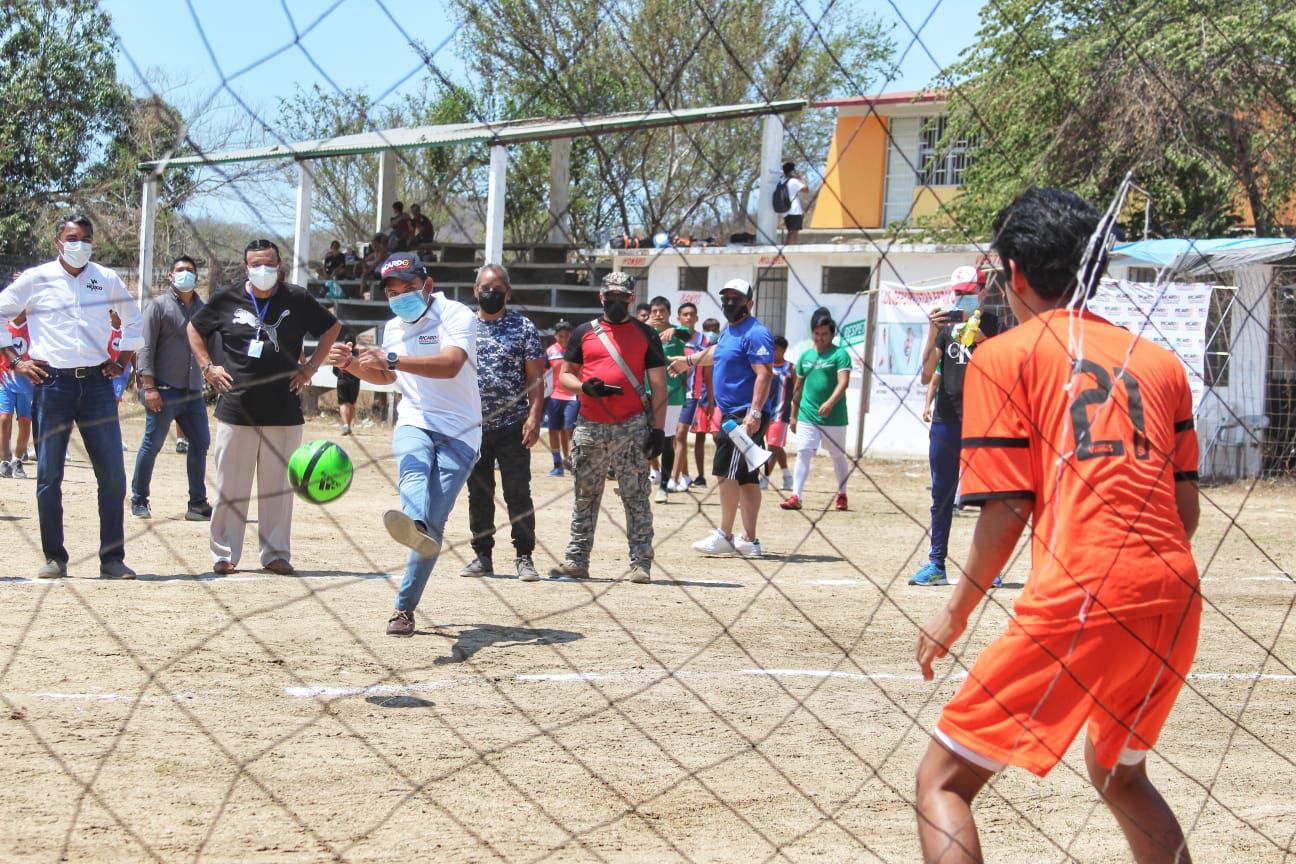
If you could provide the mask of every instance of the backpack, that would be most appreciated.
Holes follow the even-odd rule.
[[[788,178],[784,177],[777,183],[773,193],[773,208],[776,213],[784,214],[790,210],[792,205],[791,198],[788,189]]]

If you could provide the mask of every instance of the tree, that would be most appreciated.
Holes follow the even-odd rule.
[[[837,3],[817,21],[795,0],[577,0],[454,0],[464,26],[461,44],[477,91],[488,94],[479,107],[494,109],[476,120],[570,116],[697,107],[802,97],[812,99],[866,92],[879,61],[889,55],[890,44],[878,22],[850,4]],[[572,159],[572,223],[575,236],[587,239],[600,229],[686,232],[691,225],[740,226],[746,224],[758,178],[760,119],[608,134],[577,140]],[[510,174],[510,199],[516,187],[534,212],[526,219],[517,214],[511,222],[534,233],[514,239],[536,240],[535,227],[548,224],[544,192],[548,178],[535,156],[517,147],[514,162],[522,178]],[[818,165],[832,131],[828,112],[805,112],[789,119],[789,154]]]
[[[1296,152],[1296,13],[1288,5],[1256,0],[997,0],[984,6],[977,41],[945,76],[952,114],[945,140],[976,134],[981,146],[966,174],[964,190],[946,214],[962,235],[984,236],[995,212],[1028,184],[1067,186],[1099,201],[1109,197],[1128,170],[1151,193],[1153,234],[1198,236],[1223,233],[1251,211],[1258,234],[1275,232],[1296,187],[1291,167]],[[1142,210],[1126,226],[1131,235],[1142,235]]]
[[[108,16],[93,0],[8,0],[0,6],[0,245],[10,251],[29,251],[43,239],[32,236],[42,206],[65,197],[78,185],[89,157],[106,135],[120,124],[127,101],[125,90],[116,82],[115,43]]]

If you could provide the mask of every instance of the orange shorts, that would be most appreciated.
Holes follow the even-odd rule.
[[[700,435],[719,433],[721,415],[718,407],[709,412],[700,404],[694,419],[691,431]]]
[[[1118,623],[1089,624],[1082,630],[1029,633],[1016,621],[978,657],[962,687],[945,708],[936,726],[935,737],[962,758],[993,772],[1010,763],[1044,777],[1062,757],[1086,720],[1099,764],[1110,770],[1118,763],[1137,764],[1155,744],[1195,656],[1201,612],[1201,597],[1195,597],[1185,613],[1146,617]]]

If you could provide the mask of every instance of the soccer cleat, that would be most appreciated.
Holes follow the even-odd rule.
[[[19,459],[15,458],[10,464],[12,476],[15,479],[28,479],[28,476],[23,467],[22,463]]]
[[[144,502],[133,502],[131,505],[131,514],[133,517],[146,519],[151,517],[151,511],[149,505]]]
[[[383,522],[390,536],[399,543],[413,550],[422,558],[431,558],[437,556],[440,550],[440,543],[420,528],[418,523],[399,510],[388,510],[383,515]]]
[[[570,560],[568,560],[556,567],[550,569],[550,578],[589,579],[589,572],[588,565]]]
[[[413,636],[415,632],[414,616],[412,611],[395,610],[389,619],[385,633],[390,636],[407,637]]]
[[[838,511],[848,511],[848,506],[847,495],[843,492],[836,493],[835,504],[835,509]]]
[[[539,581],[541,578],[532,560],[531,555],[517,556],[515,563],[519,581],[526,582],[532,582]]]
[[[935,586],[939,587],[949,585],[945,568],[940,567],[933,562],[927,561],[914,576],[909,579],[908,584],[922,586]]]
[[[762,550],[760,542],[758,539],[749,540],[740,535],[735,535],[733,542],[733,546],[738,556],[744,558],[758,558],[762,557]]]
[[[802,510],[802,503],[798,496],[793,494],[779,504],[780,508],[784,510]]]
[[[564,472],[562,465],[557,465],[552,468],[547,474],[547,476],[552,477],[559,477],[563,476]]]
[[[100,568],[100,578],[111,578],[125,580],[132,580],[136,578],[136,573],[122,561],[110,561],[106,562],[102,562]]]
[[[5,460],[0,460],[0,478],[10,478],[13,476],[12,469],[12,463]]]
[[[655,493],[655,502],[661,504],[667,503],[668,499],[668,495],[667,490],[659,486],[658,486]]]
[[[636,565],[631,568],[629,575],[629,581],[638,584],[649,584],[651,581],[650,571],[645,567],[641,565]]]
[[[737,554],[734,544],[718,527],[714,532],[703,539],[694,543],[693,548],[704,555],[712,557],[730,557]]]
[[[489,556],[477,555],[474,559],[465,566],[460,572],[460,576],[467,577],[481,577],[494,575],[492,558]],[[519,577],[521,569],[519,564]]]
[[[44,579],[61,578],[66,577],[67,573],[66,563],[51,559],[38,569],[36,576],[39,579]]]
[[[179,454],[186,454],[189,450],[189,442],[185,439],[177,439],[175,447],[175,452]]]

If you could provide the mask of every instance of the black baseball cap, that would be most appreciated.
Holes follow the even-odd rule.
[[[417,254],[412,252],[401,252],[389,256],[383,263],[380,269],[381,278],[385,281],[390,278],[397,278],[407,282],[411,282],[426,277],[426,272],[423,263]]]

